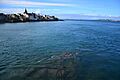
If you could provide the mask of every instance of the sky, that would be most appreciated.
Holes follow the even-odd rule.
[[[0,0],[0,13],[4,13],[8,14],[9,13],[23,13],[25,8],[29,11],[27,12],[33,12],[41,14],[53,15],[57,16],[61,18],[68,19],[100,19],[105,18],[116,19],[120,19],[120,0]]]

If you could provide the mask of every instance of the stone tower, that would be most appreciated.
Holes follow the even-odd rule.
[[[27,14],[28,13],[26,7],[24,13]]]

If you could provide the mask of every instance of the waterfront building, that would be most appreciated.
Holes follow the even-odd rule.
[[[33,13],[28,13],[27,10],[26,8],[23,14],[23,15],[31,21],[35,21],[40,19],[39,18],[37,14]]]

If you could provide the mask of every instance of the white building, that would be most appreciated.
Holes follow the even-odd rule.
[[[26,9],[25,8],[25,12],[23,14],[25,17],[32,21],[33,19],[33,21],[38,20],[39,20],[39,18],[37,14],[33,13],[28,13]]]

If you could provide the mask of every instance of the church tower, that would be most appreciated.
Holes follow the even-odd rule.
[[[26,8],[25,7],[25,12],[23,13],[27,14],[28,13]]]

